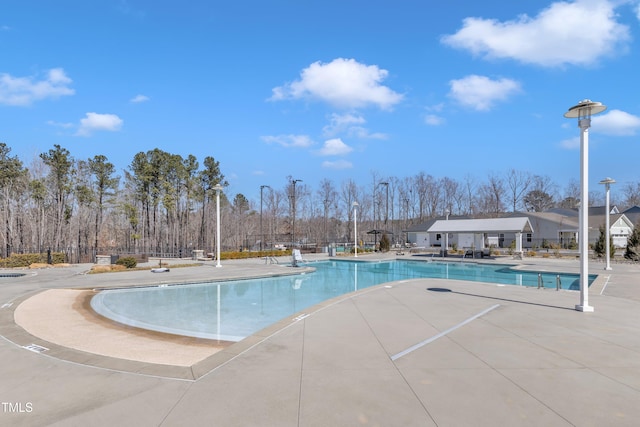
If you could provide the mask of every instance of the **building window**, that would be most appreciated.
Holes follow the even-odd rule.
[[[529,243],[533,242],[532,241],[532,235],[531,233],[527,233],[526,240]]]

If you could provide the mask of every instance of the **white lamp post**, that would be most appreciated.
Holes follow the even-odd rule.
[[[448,246],[448,230],[445,234],[445,245],[443,253],[443,257],[445,257],[447,256]],[[446,217],[446,221],[448,221],[450,212],[449,209],[446,209],[445,212]]]
[[[266,188],[272,189],[269,185],[261,185],[260,188],[260,249],[262,252],[263,248],[264,235],[263,230],[263,189]]]
[[[357,208],[359,205],[355,200],[352,205],[353,206],[354,218],[354,247],[355,253],[354,257],[357,257],[357,229]]]
[[[216,267],[221,267],[220,258],[221,252],[220,248],[221,246],[220,239],[221,241],[220,230],[220,193],[223,188],[220,184],[218,184],[212,188],[216,191],[216,258],[217,262],[216,263]]]
[[[610,263],[610,185],[616,183],[614,179],[607,177],[599,182],[599,184],[604,184],[606,189],[605,202],[605,207],[606,211],[605,218],[605,245],[606,263],[605,270],[612,270]]]
[[[579,118],[578,124],[581,131],[580,136],[580,154],[581,162],[580,166],[581,200],[579,215],[579,237],[580,273],[580,304],[574,306],[576,310],[584,312],[593,312],[594,308],[588,305],[588,210],[589,206],[588,199],[588,132],[591,122],[591,115],[604,111],[607,107],[600,103],[585,99],[569,109],[563,116],[567,118]]]

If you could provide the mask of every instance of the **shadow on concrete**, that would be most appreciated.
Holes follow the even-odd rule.
[[[456,291],[446,288],[439,288],[427,288],[426,290],[433,292],[438,292],[451,293],[482,298],[516,303],[523,304],[539,306],[549,308],[553,308],[573,311],[576,309],[572,308],[545,304],[510,299],[495,297],[488,296]]]

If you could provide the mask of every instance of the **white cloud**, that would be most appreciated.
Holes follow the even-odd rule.
[[[580,147],[580,138],[578,137],[571,137],[573,138],[566,139],[560,142],[560,147],[564,149],[570,150],[579,149]]]
[[[314,145],[313,140],[309,136],[305,135],[294,135],[290,134],[288,135],[266,136],[261,137],[262,140],[268,143],[275,143],[284,147],[290,148],[288,147],[305,148]]]
[[[354,126],[349,129],[347,135],[349,136],[356,137],[362,139],[387,139],[388,135],[384,133],[376,132],[371,132],[367,129],[362,127]]]
[[[80,120],[80,125],[78,130],[75,135],[78,136],[89,136],[96,131],[117,131],[121,129],[123,122],[117,115],[111,114],[101,114],[93,112],[86,113],[86,117]]]
[[[322,148],[319,150],[319,154],[325,156],[338,156],[345,155],[353,151],[352,147],[346,145],[341,139],[337,138],[325,141]]]
[[[429,125],[436,126],[443,124],[446,120],[442,117],[434,114],[427,114],[425,117],[425,123]]]
[[[343,169],[349,169],[353,167],[353,165],[351,162],[344,160],[339,160],[335,161],[326,161],[322,162],[322,166],[323,168],[340,170]]]
[[[323,127],[323,133],[328,136],[336,135],[337,134],[346,132],[350,128],[355,125],[360,125],[366,123],[365,119],[361,115],[350,113],[342,114],[332,113],[330,117],[330,123]]]
[[[467,50],[473,54],[487,58],[506,58],[547,67],[561,66],[566,64],[585,65],[596,62],[600,57],[624,51],[626,44],[630,39],[629,28],[617,22],[615,8],[621,3],[605,0],[578,0],[571,2],[561,1],[553,3],[534,17],[523,15],[514,20],[502,22],[492,19],[475,18],[471,17],[464,19],[462,28],[455,34],[442,37],[441,42],[452,47]]]
[[[611,135],[629,136],[634,135],[640,130],[640,117],[630,114],[620,110],[611,110],[608,113],[592,117],[592,128],[594,132]]]
[[[480,111],[485,111],[490,110],[497,101],[503,101],[515,94],[520,92],[520,84],[513,80],[504,78],[496,80],[493,80],[485,76],[470,75],[458,80],[451,80],[449,96],[462,105]]]
[[[72,128],[74,125],[71,123],[65,123],[57,122],[50,120],[46,122],[46,123],[51,126],[58,127],[65,129]]]
[[[364,124],[367,122],[362,115],[352,113],[340,114],[333,113],[330,117],[330,123],[323,127],[323,134],[328,137],[334,136],[338,134],[346,134],[347,136],[365,139],[386,139],[388,135],[381,133],[372,133],[366,128],[360,125]]]
[[[139,94],[130,100],[131,103],[140,103],[144,102],[149,101],[150,98],[144,95],[140,94]]]
[[[43,79],[38,81],[31,77],[14,77],[6,73],[0,74],[0,104],[19,106],[26,106],[30,105],[34,102],[48,98],[57,98],[61,96],[67,96],[72,95],[76,92],[68,87],[73,81],[65,75],[63,68],[56,68],[48,71],[47,76]]]
[[[403,96],[380,83],[388,77],[388,71],[373,65],[369,66],[358,62],[353,59],[338,58],[329,63],[315,62],[301,72],[299,80],[274,88],[271,100],[300,99],[311,99],[320,100],[340,108],[359,108],[373,105],[383,109],[389,109],[402,100]]]

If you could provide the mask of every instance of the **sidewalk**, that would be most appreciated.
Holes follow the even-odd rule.
[[[436,279],[417,279],[386,284],[331,300],[305,312],[309,316],[283,322],[188,366],[173,366],[111,358],[53,345],[21,330],[14,321],[15,306],[46,289],[90,289],[94,287],[160,283],[164,281],[188,282],[214,278],[277,274],[287,268],[252,261],[227,262],[219,269],[209,265],[172,270],[166,275],[142,272],[84,275],[89,265],[38,271],[36,275],[0,281],[0,375],[1,425],[85,425],[160,426],[210,425],[231,426],[459,426],[464,425],[635,426],[640,418],[640,294],[640,266],[616,264],[613,271],[603,271],[603,264],[591,263],[591,272],[601,276],[591,289],[590,304],[596,308],[594,314],[574,311],[579,293]],[[525,258],[520,267],[550,271],[577,272],[578,261]],[[23,347],[32,343],[49,349],[42,352],[30,351]],[[55,329],[55,318],[49,318],[50,328]]]

